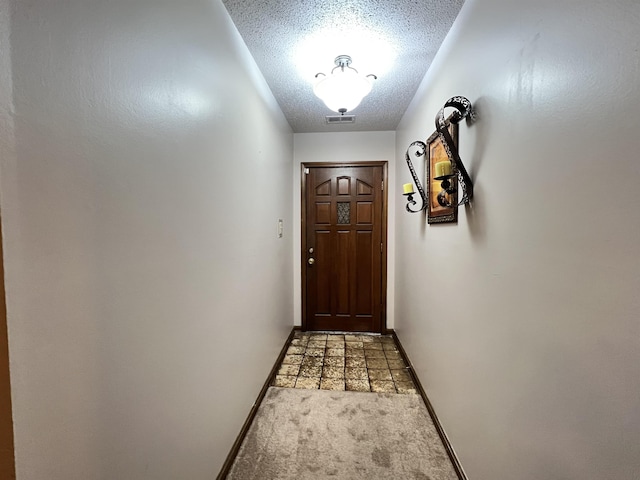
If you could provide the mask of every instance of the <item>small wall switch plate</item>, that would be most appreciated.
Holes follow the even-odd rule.
[[[278,238],[282,238],[283,236],[283,220],[278,218],[277,231]]]

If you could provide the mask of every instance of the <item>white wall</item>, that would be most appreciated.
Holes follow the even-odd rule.
[[[369,161],[388,161],[388,185],[388,217],[387,248],[388,255],[387,276],[387,328],[394,328],[394,286],[395,258],[393,253],[395,246],[395,235],[394,231],[395,215],[395,132],[391,131],[382,132],[295,133],[294,135],[293,188],[293,268],[294,276],[293,291],[294,319],[295,325],[301,325],[301,234],[301,164],[311,162],[333,162],[337,163]]]
[[[1,145],[17,145],[3,150],[1,168],[2,211],[18,480],[158,479],[214,479],[292,327],[291,274],[292,229],[287,225],[284,239],[276,239],[276,219],[291,219],[291,172],[293,134],[219,0],[155,1],[35,0],[13,2],[12,33],[13,105],[3,100],[2,118],[15,118],[15,136],[3,129]]]
[[[449,96],[465,95],[476,105],[480,120],[473,126],[460,125],[461,155],[475,181],[475,198],[471,207],[461,209],[458,225],[426,226],[421,218],[403,212],[403,202],[397,201],[396,266],[396,329],[471,480],[587,480],[640,478],[640,242],[638,136],[640,129],[640,4],[633,0],[568,2],[492,0],[467,0],[397,132],[397,155],[399,159],[411,141],[429,136],[434,130],[434,116]],[[409,175],[403,163],[397,162],[398,185]]]

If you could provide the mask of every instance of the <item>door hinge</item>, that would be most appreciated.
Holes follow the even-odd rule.
[[[305,168],[304,170],[304,174],[309,174],[310,172],[309,168]]]
[[[383,253],[383,243],[381,243],[380,246],[380,252]]]
[[[384,190],[384,181],[382,181],[381,184],[381,189]]]

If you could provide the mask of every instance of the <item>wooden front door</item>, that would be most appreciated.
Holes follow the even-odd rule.
[[[303,330],[316,330],[382,332],[386,329],[385,320],[386,290],[386,202],[384,196],[383,182],[386,166],[385,162],[373,162],[369,164],[344,165],[304,164],[303,223]]]

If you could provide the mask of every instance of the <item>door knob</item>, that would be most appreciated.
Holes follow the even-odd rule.
[[[309,258],[308,261],[309,265],[313,265],[315,262],[314,258]]]

